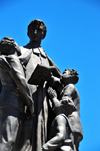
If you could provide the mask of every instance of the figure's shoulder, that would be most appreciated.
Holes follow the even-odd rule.
[[[21,53],[22,55],[26,53],[29,49],[27,46],[28,45],[24,46],[20,46]]]
[[[59,123],[59,125],[66,122],[66,116],[65,118],[64,114],[60,114],[55,117],[55,122]]]
[[[22,62],[23,59],[25,61],[26,59],[26,62],[28,57],[28,61],[32,53],[32,51],[31,47],[28,46],[28,44],[24,46],[20,46],[21,53],[21,57],[20,55],[19,58]]]
[[[67,84],[64,88],[63,90],[65,91],[68,90],[74,90],[75,89],[75,85],[71,83],[69,84]]]
[[[18,56],[14,54],[10,54],[12,55],[8,55],[4,57],[8,59],[9,57],[9,59],[18,58]]]
[[[69,84],[65,86],[62,91],[63,96],[68,95],[74,95],[72,94],[77,93],[77,89],[75,88],[74,84]]]
[[[75,88],[75,85],[71,83],[67,85],[69,86],[67,87],[74,88]]]

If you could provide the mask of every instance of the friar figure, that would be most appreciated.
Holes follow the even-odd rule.
[[[51,76],[51,73],[46,71],[41,75],[40,79],[41,77],[44,81],[42,85],[36,84],[38,85],[33,84],[29,84],[30,91],[32,95],[32,97],[34,101],[34,116],[32,120],[30,121],[25,121],[24,129],[23,134],[23,143],[21,151],[39,151],[44,143],[47,141],[47,126],[49,119],[48,120],[49,110],[49,99],[47,93],[47,81],[50,80]],[[20,47],[22,55],[20,58],[20,59],[22,63],[25,68],[25,76],[27,80],[28,81],[36,68],[38,64],[41,65],[48,67],[52,66],[56,66],[53,61],[49,58],[41,46],[41,43],[44,38],[45,38],[47,30],[45,23],[41,20],[37,19],[34,20],[29,23],[28,28],[27,34],[29,38],[29,42],[27,45]],[[58,67],[57,70],[59,70]]]

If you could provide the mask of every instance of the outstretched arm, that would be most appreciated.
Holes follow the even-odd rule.
[[[56,118],[55,124],[57,125],[54,125],[55,130],[55,134],[56,133],[54,137],[50,139],[47,143],[44,144],[41,150],[44,151],[53,151],[58,148],[63,144],[65,140],[67,135],[66,128],[67,121],[64,116],[60,115],[57,117]]]

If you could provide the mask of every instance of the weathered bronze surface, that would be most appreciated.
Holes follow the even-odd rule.
[[[43,21],[35,18],[28,26],[27,36],[31,39],[27,45],[20,47],[17,44],[12,38],[8,37],[3,38],[0,42],[0,74],[1,78],[0,89],[1,94],[0,95],[0,151],[42,151],[40,150],[49,151],[78,151],[79,147],[79,144],[83,138],[83,134],[82,129],[80,118],[80,101],[78,92],[74,85],[78,82],[78,74],[75,70],[71,69],[65,70],[63,75],[53,61],[49,58],[40,45],[43,38],[45,38],[47,30],[46,26]]]

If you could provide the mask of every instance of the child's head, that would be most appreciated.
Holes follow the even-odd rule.
[[[61,82],[65,85],[69,83],[77,84],[76,83],[78,82],[79,78],[77,71],[73,69],[65,69],[65,70],[62,75],[61,80]]]
[[[75,106],[72,100],[66,99],[65,100],[61,100],[61,104],[63,109],[63,111],[66,115],[70,115],[74,110],[75,112]]]
[[[62,113],[66,115],[66,116],[69,115],[74,111],[75,111],[75,106],[72,100],[64,99],[65,100],[61,100],[57,103],[55,105],[53,109],[56,114]]]
[[[8,55],[9,55],[9,53],[13,50],[15,50],[19,56],[20,55],[21,55],[20,49],[17,44],[14,40],[13,38],[9,37],[4,37],[0,42],[0,50],[1,54]]]

